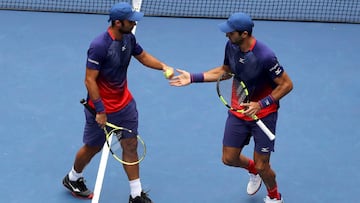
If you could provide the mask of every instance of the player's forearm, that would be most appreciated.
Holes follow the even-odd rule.
[[[283,85],[279,85],[272,91],[271,96],[275,99],[273,100],[278,101],[286,95],[292,90],[292,85],[288,84],[281,84]]]
[[[95,78],[91,75],[86,75],[85,81],[85,85],[88,91],[89,96],[95,107],[95,111],[98,113],[103,113],[105,112],[105,108],[99,93],[99,90],[96,82],[96,78]]]
[[[85,85],[88,91],[89,96],[91,100],[96,100],[100,98],[99,90],[97,85],[95,81],[95,84],[91,81],[86,80],[85,83]]]
[[[190,74],[191,83],[196,82],[214,82],[218,80],[218,79],[226,70],[224,66],[220,66],[209,70],[205,72],[199,73],[194,73]]]
[[[159,70],[163,70],[167,67],[166,64],[165,64],[150,54],[146,53],[148,52],[143,51],[143,53],[136,57],[139,61],[141,63],[145,66],[147,66],[147,67]]]
[[[225,70],[224,70],[223,66],[218,66],[220,67],[217,67],[203,73],[204,75],[204,82],[213,82],[217,81],[219,77],[223,74],[224,74]]]

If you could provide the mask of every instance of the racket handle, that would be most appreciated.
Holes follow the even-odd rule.
[[[95,109],[94,109],[89,105],[85,99],[81,99],[80,102],[80,103],[84,105],[84,106],[88,111],[94,115],[96,115],[96,113]]]
[[[256,123],[263,131],[268,137],[271,141],[275,139],[275,135],[267,128],[263,122],[259,119],[259,120],[256,121]]]

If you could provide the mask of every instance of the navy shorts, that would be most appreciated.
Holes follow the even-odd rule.
[[[107,114],[107,122],[111,123],[115,125],[127,128],[133,131],[137,136],[138,132],[138,113],[135,100],[132,100],[128,105],[121,110],[113,113]],[[83,139],[84,144],[91,146],[103,146],[106,140],[104,130],[100,128],[95,120],[95,116],[92,114],[85,108],[84,112],[85,112],[86,123],[84,128]]]
[[[250,143],[250,138],[253,137],[255,145],[254,150],[259,153],[265,154],[269,153],[274,150],[274,146],[275,142],[270,140],[264,132],[257,125],[255,121],[246,121],[238,118],[229,112],[228,117],[226,121],[223,140],[223,145],[229,147],[242,148]],[[274,112],[265,117],[261,119],[265,125],[269,128],[269,130],[275,134],[276,125],[277,119],[277,112]]]

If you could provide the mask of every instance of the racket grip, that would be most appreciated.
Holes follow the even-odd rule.
[[[256,123],[263,131],[268,137],[271,141],[275,139],[275,135],[267,128],[263,122],[259,119],[259,120],[256,121]]]
[[[94,109],[89,105],[85,99],[81,99],[80,102],[80,103],[84,105],[84,106],[91,114],[96,115],[96,113],[95,109]]]

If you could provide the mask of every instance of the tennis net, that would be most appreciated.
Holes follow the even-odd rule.
[[[360,23],[360,0],[143,0],[141,10],[145,15],[150,16],[183,17],[216,18],[227,18],[231,13],[239,11],[245,12],[252,16],[253,19],[260,20],[306,21],[327,22],[352,23]],[[57,12],[85,13],[102,14],[107,14],[110,7],[120,1],[112,0],[0,0],[0,9],[9,10],[19,10],[36,11]],[[132,3],[132,1],[124,0],[126,2]]]

